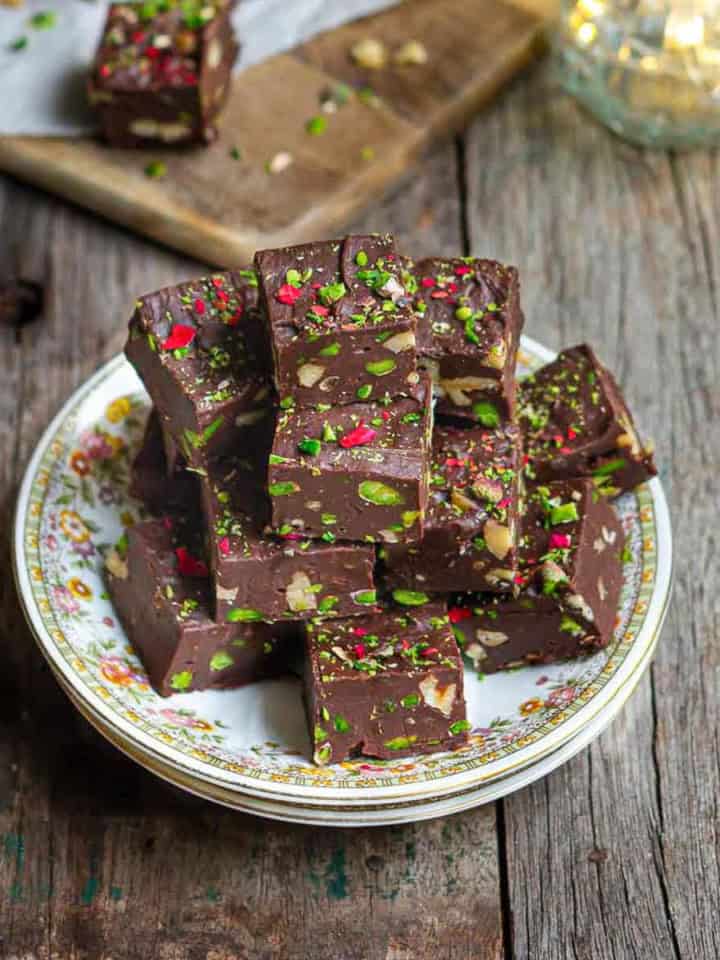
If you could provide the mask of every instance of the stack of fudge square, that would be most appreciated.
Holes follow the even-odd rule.
[[[301,662],[307,715],[315,762],[323,765],[363,755],[384,759],[461,747],[469,732],[463,691],[463,656],[485,673],[592,653],[612,638],[622,579],[623,531],[610,501],[655,473],[651,452],[642,445],[616,383],[588,346],[574,347],[518,385],[514,372],[522,319],[517,270],[491,260],[468,258],[411,260],[398,252],[390,235],[369,235],[258,252],[253,268],[221,273],[144,296],[135,305],[126,351],[154,403],[134,466],[131,489],[154,518],[133,525],[107,558],[108,583],[117,611],[159,694],[234,686],[286,673]]]

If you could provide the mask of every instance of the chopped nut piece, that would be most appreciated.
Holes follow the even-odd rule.
[[[479,629],[477,629],[475,633],[477,640],[481,642],[484,646],[491,647],[496,647],[507,643],[509,639],[508,635],[499,631],[490,631]]]
[[[416,40],[410,40],[405,43],[395,51],[393,58],[395,63],[401,66],[410,65],[422,65],[428,63],[428,55],[426,47],[420,42]]]
[[[512,546],[512,536],[509,528],[491,518],[486,521],[484,528],[484,536],[488,548],[493,555],[502,560],[508,553]]]
[[[447,717],[451,715],[456,693],[456,684],[452,683],[444,687],[440,685],[437,678],[434,674],[430,674],[423,679],[419,684],[419,688],[426,704],[431,707],[437,709]]]
[[[371,38],[366,38],[353,45],[350,52],[353,59],[358,65],[370,70],[378,70],[383,68],[387,61],[387,50],[383,43]]]
[[[267,168],[269,173],[274,174],[282,172],[292,165],[294,159],[291,153],[283,151],[274,155],[269,162]]]

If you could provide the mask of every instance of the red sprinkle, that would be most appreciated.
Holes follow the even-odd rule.
[[[222,537],[218,542],[218,548],[221,553],[225,556],[229,555],[230,550],[229,537]]]
[[[243,315],[243,308],[239,307],[231,317],[226,320],[227,325],[232,327],[237,326],[241,319]]]
[[[571,428],[568,428],[567,434],[567,438],[568,440],[572,440],[576,438],[577,434],[575,430]]]
[[[453,294],[457,292],[458,290],[458,286],[457,284],[453,282],[449,282],[446,289],[447,289],[449,293]]]
[[[563,549],[570,546],[570,537],[568,534],[558,533],[552,533],[549,539],[549,545],[551,549],[559,548]]]
[[[368,632],[367,628],[355,627],[352,632],[356,636],[360,637],[364,637]]]
[[[389,421],[391,417],[391,413],[387,410],[383,410],[381,414],[382,419],[385,421]]]
[[[449,467],[464,467],[466,462],[465,459],[452,457],[447,457],[445,463],[445,465]]]
[[[459,607],[453,607],[448,610],[448,616],[451,623],[455,624],[471,617],[472,615],[472,610],[466,606],[465,608]]]
[[[518,585],[522,586],[525,582],[525,578],[522,574],[518,573],[513,578],[513,582]]]
[[[464,276],[472,273],[473,271],[472,267],[466,265],[456,267],[454,272],[456,276]]]
[[[223,279],[219,277],[214,277],[211,281],[216,288],[222,288],[224,283]]]
[[[364,659],[366,655],[366,649],[363,643],[358,643],[353,646],[353,650],[357,659]]]
[[[446,290],[435,290],[430,294],[431,298],[438,299],[446,299],[449,295]]]
[[[136,44],[142,43],[145,37],[144,31],[135,31],[131,36],[132,42]]]
[[[421,655],[425,658],[435,657],[439,655],[439,651],[438,648],[432,647],[428,647],[421,651]]]
[[[222,303],[226,303],[228,300],[228,294],[225,290],[218,289],[216,292],[216,296],[218,300]]]
[[[565,445],[560,447],[560,453],[567,455],[568,454],[572,453],[572,449]]]
[[[313,304],[310,310],[315,314],[322,317],[326,317],[329,313],[329,309],[319,304]]]
[[[279,289],[276,295],[276,299],[281,303],[286,305],[293,306],[297,300],[301,295],[301,290],[290,284],[284,284]]]
[[[162,349],[169,350],[182,349],[192,343],[197,333],[196,328],[181,324],[174,324],[172,328],[169,336],[161,345]]]
[[[108,64],[104,64],[100,67],[100,71],[101,76],[105,77],[109,77],[112,72],[111,68]]]
[[[202,316],[205,312],[205,305],[204,301],[200,299],[196,299],[193,305],[196,312]]]
[[[160,55],[160,49],[154,46],[150,45],[143,50],[144,55],[151,59],[157,59]]]
[[[421,286],[425,288],[431,288],[435,286],[436,282],[432,277],[424,277],[421,281]]]
[[[177,547],[176,554],[180,573],[184,576],[193,577],[206,577],[208,574],[208,568],[204,562],[192,556],[185,547]]]
[[[341,447],[348,449],[369,443],[377,437],[377,431],[371,428],[367,427],[361,423],[355,429],[341,438],[339,442]]]

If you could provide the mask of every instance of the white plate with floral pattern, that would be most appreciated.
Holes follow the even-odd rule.
[[[465,794],[538,763],[586,729],[594,728],[636,675],[655,643],[670,592],[672,556],[670,522],[659,478],[616,500],[629,548],[614,640],[607,650],[581,661],[521,669],[480,679],[468,666],[465,678],[471,733],[468,745],[457,752],[383,762],[362,759],[319,769],[311,763],[299,682],[289,679],[262,683],[237,690],[179,694],[164,699],[155,694],[106,597],[102,572],[102,554],[142,512],[127,493],[128,468],[142,434],[149,401],[129,363],[118,355],[75,392],[50,425],[31,459],[19,494],[14,532],[15,575],[26,615],[42,651],[73,701],[114,743],[159,773],[191,790],[228,802],[236,795],[240,808],[252,803],[329,810],[410,806]],[[519,367],[526,372],[553,358],[550,351],[523,337]]]

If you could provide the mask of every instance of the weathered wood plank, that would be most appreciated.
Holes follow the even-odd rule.
[[[510,902],[511,956],[518,958],[716,958],[720,952],[717,804],[720,603],[717,597],[720,569],[716,531],[720,445],[720,352],[717,335],[718,218],[717,159],[704,154],[674,159],[629,148],[591,122],[540,73],[529,83],[519,83],[477,123],[468,136],[466,161],[471,249],[517,262],[521,270],[528,333],[556,347],[589,338],[619,375],[641,423],[657,440],[659,465],[670,496],[675,527],[677,575],[675,601],[652,671],[611,729],[588,750],[546,780],[504,802],[505,852]]]
[[[62,960],[165,957],[173,960],[335,957],[370,960],[501,958],[502,942],[494,808],[470,812],[448,821],[376,830],[338,831],[287,826],[238,815],[178,793],[118,754],[85,725],[62,694],[32,644],[7,577],[0,588],[0,620],[10,654],[0,680],[0,808],[0,956]],[[0,390],[0,482],[6,531],[19,472],[43,427],[73,387],[84,379],[117,342],[136,293],[201,272],[200,265],[174,257],[110,226],[14,184],[0,184],[0,263],[49,284],[45,318],[15,342],[14,334],[3,330]],[[425,162],[414,181],[355,226],[359,229],[392,229],[410,250],[457,250],[461,244],[456,150],[449,144]]]

